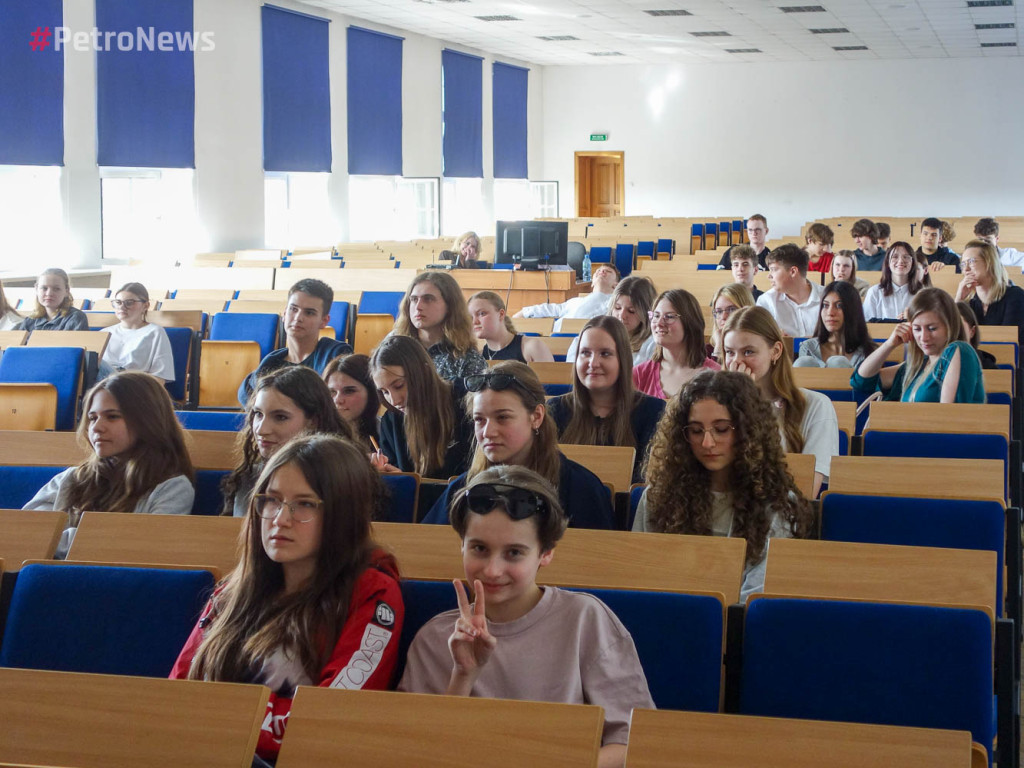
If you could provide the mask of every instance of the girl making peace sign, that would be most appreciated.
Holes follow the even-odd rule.
[[[599,767],[623,766],[631,709],[654,707],[632,638],[613,612],[593,595],[537,585],[538,569],[550,563],[567,523],[555,491],[540,475],[518,465],[497,465],[477,474],[453,500],[450,520],[461,538],[466,579],[473,584],[475,602],[471,605],[461,581],[454,581],[459,607],[434,617],[419,630],[409,650],[405,672],[398,689],[412,692],[600,705],[605,709],[605,721]]]

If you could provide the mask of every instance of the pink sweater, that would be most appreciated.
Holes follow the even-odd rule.
[[[637,390],[646,394],[665,400],[669,399],[663,390],[660,378],[660,363],[650,360],[634,367],[633,372],[633,381]],[[703,368],[707,370],[722,370],[719,364],[709,357],[704,360]]]

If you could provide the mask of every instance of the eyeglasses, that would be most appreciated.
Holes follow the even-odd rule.
[[[471,375],[464,378],[464,384],[469,392],[476,393],[488,388],[499,392],[513,387],[517,387],[525,392],[529,392],[525,384],[510,374],[498,373],[488,373]]]
[[[913,257],[904,253],[900,254],[895,254],[891,255],[889,260],[891,264],[904,263],[909,263],[913,262]]]
[[[134,299],[120,300],[122,299],[113,299],[110,304],[116,309],[124,307],[124,308],[131,309],[136,303],[145,303],[140,300]]]
[[[654,311],[650,311],[648,314],[649,319],[652,323],[656,323],[660,321],[670,325],[674,323],[680,319],[680,315],[677,313],[662,313]]]
[[[713,440],[716,444],[729,438],[736,427],[732,423],[726,422],[719,422],[712,425],[710,430],[698,425],[688,425],[683,428],[684,433],[691,444],[698,445],[702,444],[706,434],[710,433]]]
[[[739,307],[733,306],[727,308],[717,309],[713,309],[712,314],[714,318],[728,317],[734,312],[739,309]]]
[[[519,487],[501,484],[480,484],[470,487],[465,495],[466,503],[472,512],[483,515],[487,514],[499,506],[503,506],[509,516],[514,522],[548,512],[548,503],[544,497],[534,492]]]
[[[261,518],[271,520],[280,515],[283,509],[287,508],[293,521],[300,523],[307,523],[313,520],[317,512],[323,505],[323,501],[318,499],[304,499],[294,502],[290,502],[265,494],[258,494],[253,497],[253,502],[256,512]]]
[[[979,259],[973,258],[963,259],[961,263],[964,266],[974,267],[977,263]]]

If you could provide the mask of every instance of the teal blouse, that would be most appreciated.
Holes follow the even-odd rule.
[[[956,341],[947,345],[933,369],[929,373],[920,372],[912,382],[904,382],[905,364],[901,364],[890,390],[885,393],[885,399],[907,402],[940,402],[942,383],[955,350],[960,349],[960,377],[955,399],[955,403],[986,403],[986,398],[981,365],[976,353],[968,342]],[[878,374],[868,378],[861,377],[856,369],[851,377],[851,386],[856,390],[868,393],[882,391]]]

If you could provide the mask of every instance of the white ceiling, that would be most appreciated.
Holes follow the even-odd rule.
[[[1005,4],[970,8],[967,0],[657,0],[537,0],[531,3],[518,0],[306,0],[306,4],[361,19],[541,65],[668,63],[745,61],[826,61],[841,60],[1021,56],[1024,0],[979,0]],[[692,16],[651,16],[648,10],[686,10]],[[825,8],[815,12],[784,12],[779,8],[791,6]],[[516,20],[483,21],[479,17],[510,16]],[[572,36],[578,40],[548,41],[541,37]],[[729,36],[694,36],[702,32],[727,32]],[[977,27],[978,25],[1010,24],[1008,28]],[[835,50],[854,46],[867,46],[867,50]],[[757,48],[761,53],[740,52]],[[815,33],[811,30],[842,30]]]

